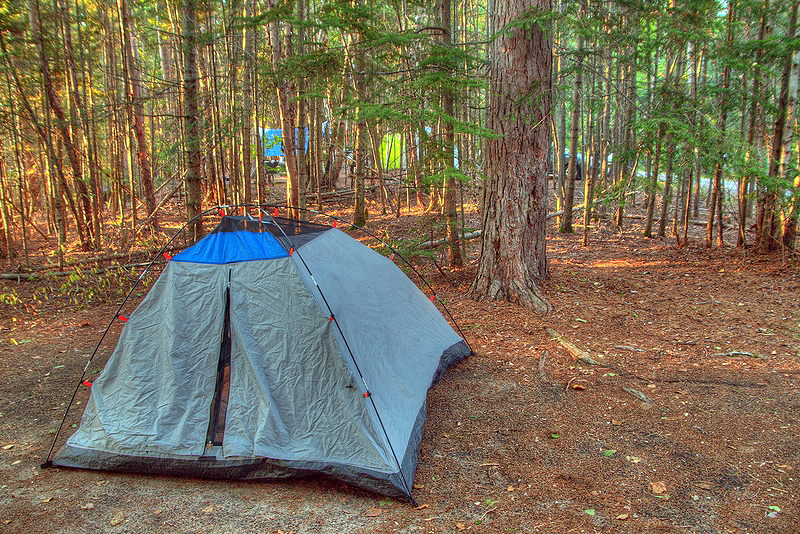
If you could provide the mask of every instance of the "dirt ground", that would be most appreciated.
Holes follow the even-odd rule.
[[[800,392],[800,270],[785,257],[756,258],[733,247],[704,249],[699,239],[680,249],[673,240],[644,239],[635,223],[618,233],[602,223],[592,234],[590,246],[582,248],[579,235],[548,234],[551,277],[545,287],[555,312],[543,317],[512,304],[470,301],[464,297],[475,268],[477,242],[469,243],[469,266],[462,272],[444,273],[428,257],[414,260],[449,308],[476,354],[449,371],[428,396],[428,416],[413,488],[418,507],[319,477],[276,482],[233,482],[60,469],[40,469],[84,367],[119,300],[110,282],[104,294],[96,277],[46,279],[35,282],[0,280],[0,469],[0,532],[223,532],[298,533],[445,532],[800,533]],[[433,224],[421,213],[396,218],[371,215],[369,229],[408,245],[415,236],[423,240]],[[74,431],[89,392],[80,386],[58,444]],[[118,321],[87,370],[89,378],[101,369],[120,331]],[[119,287],[139,274],[117,271]],[[146,292],[143,287],[134,293],[132,305]]]

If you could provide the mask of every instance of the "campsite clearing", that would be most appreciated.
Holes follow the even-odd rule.
[[[551,277],[545,287],[556,311],[545,318],[510,304],[468,301],[464,296],[474,271],[442,274],[426,259],[415,260],[447,304],[477,354],[450,370],[428,396],[428,413],[414,486],[417,507],[322,477],[275,482],[237,482],[111,473],[59,468],[39,469],[89,353],[116,308],[110,301],[77,308],[68,296],[43,301],[36,292],[42,283],[4,282],[4,296],[14,289],[17,301],[5,300],[0,317],[0,532],[264,532],[268,533],[477,532],[783,533],[800,531],[800,391],[800,272],[777,259],[755,259],[733,247],[705,249],[695,242],[679,250],[672,240],[646,240],[635,226],[620,234],[601,227],[592,234],[590,247],[581,247],[579,235],[548,234]],[[401,240],[416,237],[431,225],[423,214],[397,218],[372,216],[369,227]],[[60,440],[73,433],[89,394],[81,388]],[[91,375],[101,368],[113,344],[88,368]],[[474,261],[477,251],[473,242],[469,257]]]

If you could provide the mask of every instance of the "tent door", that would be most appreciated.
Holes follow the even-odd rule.
[[[211,408],[211,415],[207,441],[208,445],[221,446],[223,442],[226,415],[230,388],[231,356],[230,300],[230,278],[231,274],[229,270],[229,278],[226,290],[226,301],[224,319],[223,333],[221,342],[214,398]]]

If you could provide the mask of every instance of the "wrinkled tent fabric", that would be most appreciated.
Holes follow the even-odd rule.
[[[80,427],[52,459],[57,466],[239,479],[266,479],[322,473],[381,494],[410,497],[425,417],[427,392],[446,369],[471,352],[431,302],[394,263],[337,229],[322,225],[276,218],[261,222],[241,217],[225,217],[216,230],[172,259],[139,307],[132,313],[105,368],[93,384]],[[213,408],[221,382],[221,359],[229,366],[222,445],[212,444]]]

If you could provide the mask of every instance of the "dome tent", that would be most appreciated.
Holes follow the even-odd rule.
[[[93,385],[79,428],[51,460],[57,466],[237,479],[267,479],[322,473],[381,494],[410,498],[426,410],[426,393],[446,369],[471,353],[433,304],[393,262],[333,227],[275,217],[263,221],[227,215],[213,232],[172,258],[139,307],[130,315],[112,355]]]

